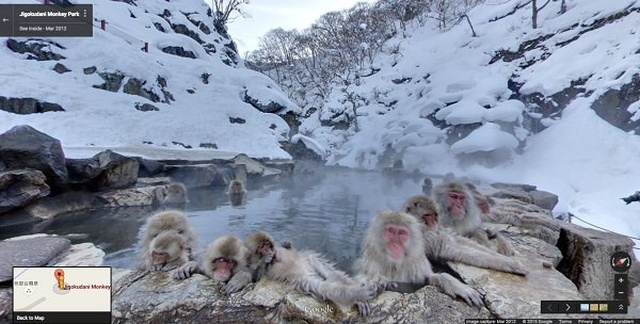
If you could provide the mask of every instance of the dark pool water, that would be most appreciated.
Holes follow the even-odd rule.
[[[349,170],[333,170],[309,175],[295,175],[290,179],[277,184],[254,188],[249,184],[246,202],[243,206],[232,207],[222,189],[202,189],[189,191],[190,202],[185,211],[198,236],[199,249],[203,249],[208,243],[225,234],[233,234],[242,238],[252,231],[260,229],[271,233],[277,240],[290,239],[297,249],[311,249],[321,253],[343,270],[350,270],[351,264],[361,253],[361,241],[370,219],[376,212],[386,208],[399,209],[406,198],[421,192],[420,178],[403,177],[377,172],[361,172]],[[157,211],[149,208],[121,208],[113,210],[62,215],[50,221],[40,223],[19,234],[39,232],[71,235],[73,243],[92,242],[107,253],[104,263],[117,267],[132,267],[135,261],[135,243],[137,232],[145,219]]]

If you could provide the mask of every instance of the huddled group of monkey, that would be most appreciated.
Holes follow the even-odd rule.
[[[378,213],[370,222],[363,241],[363,256],[354,263],[354,276],[337,269],[334,264],[313,251],[295,249],[288,240],[278,244],[268,232],[254,231],[243,240],[233,235],[225,235],[209,244],[201,256],[195,257],[196,236],[184,213],[177,211],[164,211],[151,216],[139,232],[140,269],[151,271],[172,271],[173,278],[183,280],[198,272],[224,285],[223,292],[228,294],[236,292],[264,277],[281,282],[293,289],[309,294],[320,300],[328,300],[339,306],[350,308],[354,306],[361,315],[366,316],[371,312],[370,301],[384,290],[408,292],[406,287],[420,288],[425,285],[432,285],[453,298],[460,298],[471,306],[483,307],[483,296],[479,291],[467,284],[461,276],[448,266],[449,261],[525,276],[529,273],[520,262],[513,258],[514,252],[510,242],[495,231],[485,230],[482,226],[483,221],[490,221],[492,199],[481,194],[473,184],[458,182],[444,182],[432,188],[430,179],[425,179],[423,194],[408,198],[400,211],[385,210]],[[228,193],[246,193],[242,182],[235,180],[229,184]],[[495,249],[490,240],[496,240]]]

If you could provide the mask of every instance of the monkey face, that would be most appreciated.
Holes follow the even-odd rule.
[[[488,203],[486,202],[480,202],[477,204],[479,208],[483,214],[487,214],[490,213],[490,207]]]
[[[273,248],[273,244],[270,240],[266,239],[258,243],[257,250],[261,258],[264,258],[267,263],[271,262],[275,254],[275,252]]]
[[[383,230],[383,235],[385,239],[388,254],[391,259],[396,261],[400,261],[404,258],[405,250],[410,238],[410,231],[407,227],[398,225],[386,224]]]
[[[235,260],[221,257],[213,260],[212,263],[212,268],[214,272],[213,279],[219,282],[227,282],[230,278],[232,276],[233,270],[236,267],[237,263]]]
[[[162,268],[168,263],[169,259],[169,253],[165,251],[155,251],[155,249],[152,253],[152,261],[153,267],[156,271],[161,269]]]
[[[428,212],[423,213],[421,217],[422,220],[427,226],[430,230],[437,230],[438,224],[438,215],[436,212],[430,211],[426,211]]]
[[[456,191],[452,191],[448,193],[449,208],[449,212],[452,217],[459,219],[463,218],[466,214],[465,204],[466,198],[464,194]]]

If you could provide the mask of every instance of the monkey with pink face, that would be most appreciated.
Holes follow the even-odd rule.
[[[491,247],[488,232],[481,228],[482,222],[482,217],[481,212],[470,190],[464,184],[455,182],[439,184],[434,189],[434,198],[438,211],[439,219],[442,227],[449,228],[461,235],[470,238],[487,247]],[[491,231],[491,236],[496,239],[498,253],[509,256],[515,255],[512,245],[504,237],[497,233]]]
[[[387,210],[377,214],[371,222],[365,236],[363,244],[364,250],[360,266],[361,278],[378,286],[392,290],[400,284],[411,284],[419,286],[432,285],[453,298],[461,298],[471,306],[483,307],[483,296],[475,289],[461,282],[447,273],[433,273],[431,265],[425,252],[426,248],[421,225],[413,216],[403,212]]]

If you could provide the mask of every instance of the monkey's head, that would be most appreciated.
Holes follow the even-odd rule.
[[[390,262],[398,264],[403,262],[405,258],[414,257],[412,254],[419,253],[424,253],[424,247],[420,229],[420,225],[414,217],[406,213],[388,210],[377,213],[367,231],[366,242],[373,243],[376,250],[383,253]]]
[[[275,254],[275,242],[273,238],[267,233],[263,231],[255,231],[246,238],[245,243],[248,249],[252,256],[256,256],[260,259],[263,258],[267,258],[269,263]]]
[[[407,213],[417,218],[419,222],[424,223],[429,229],[433,230],[437,230],[438,224],[438,215],[435,203],[429,197],[420,195],[422,196],[414,196],[407,199],[403,206],[402,210]]]
[[[243,243],[239,238],[230,235],[226,235],[209,244],[206,249],[203,262],[203,270],[208,276],[219,282],[227,282],[237,270],[240,267],[245,266],[247,253],[247,250]]]
[[[472,211],[475,207],[473,204],[472,197],[466,186],[460,183],[455,182],[439,184],[434,190],[434,194],[439,205],[444,209],[443,212],[445,212],[455,220],[461,220],[465,218],[468,212]]]
[[[184,237],[175,231],[164,231],[157,235],[150,243],[151,258],[152,264],[152,268],[157,271],[162,269],[166,265],[180,261],[187,262],[186,243]]]
[[[481,211],[484,215],[490,213],[491,205],[494,203],[492,198],[483,195],[476,190],[472,190],[472,194],[475,202],[477,206]]]
[[[145,227],[146,230],[145,237],[149,240],[155,237],[163,231],[173,230],[180,234],[185,235],[192,232],[188,224],[186,215],[178,211],[164,211],[149,218]]]

